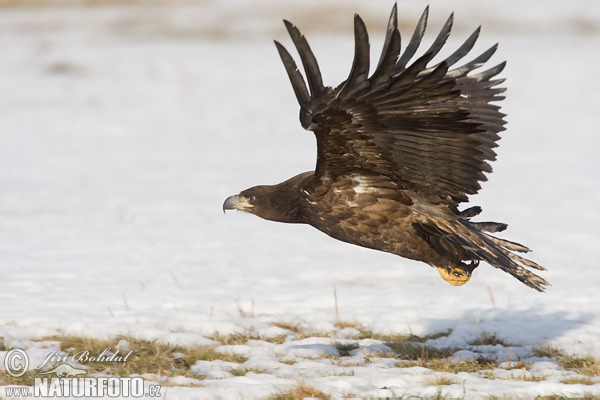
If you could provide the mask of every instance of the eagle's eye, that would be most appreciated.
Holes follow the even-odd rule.
[[[254,196],[251,196],[250,200],[251,202],[255,202],[256,198],[256,196],[252,195]]]

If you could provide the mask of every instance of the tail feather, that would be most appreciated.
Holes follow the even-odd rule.
[[[510,258],[521,263],[522,264],[534,269],[542,271],[546,271],[546,268],[545,268],[534,262],[518,255],[510,252],[509,251],[508,255]]]
[[[474,206],[459,212],[457,210],[457,214],[462,218],[470,218],[478,215],[482,212],[482,208],[479,206]]]
[[[505,248],[512,251],[524,252],[526,253],[531,251],[529,248],[521,244],[503,239],[498,238],[490,235],[485,235],[489,239],[495,244],[497,245]],[[470,223],[471,225],[475,225],[476,226],[474,223]]]
[[[472,224],[476,226],[479,230],[484,230],[488,232],[492,232],[493,233],[503,231],[507,228],[507,224],[502,223],[490,222],[474,222],[470,224]]]

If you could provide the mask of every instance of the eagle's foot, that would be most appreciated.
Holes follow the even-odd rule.
[[[438,270],[442,278],[449,283],[454,286],[462,286],[470,280],[473,271],[478,265],[480,261],[472,261],[468,264],[464,264],[460,266],[448,267],[436,267]]]

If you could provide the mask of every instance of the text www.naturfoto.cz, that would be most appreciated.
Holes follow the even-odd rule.
[[[125,377],[100,377],[96,378],[75,378],[71,379],[53,378],[35,378],[33,387],[19,386],[6,386],[5,393],[7,398],[22,397],[62,397],[66,396],[79,397],[132,397],[136,398],[141,397],[160,397],[160,385],[152,384],[147,386],[148,392],[144,393],[144,382],[142,378],[138,377],[129,378]]]

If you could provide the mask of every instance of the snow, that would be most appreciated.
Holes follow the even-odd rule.
[[[0,332],[8,347],[23,347],[35,361],[58,343],[33,341],[46,336],[134,337],[190,347],[203,346],[248,357],[247,362],[198,361],[190,369],[204,379],[170,378],[162,393],[170,398],[261,398],[289,390],[301,382],[331,395],[390,396],[511,397],[600,395],[600,381],[587,385],[561,383],[570,374],[550,359],[532,356],[532,348],[550,346],[574,354],[600,358],[600,305],[597,291],[600,243],[600,185],[596,151],[600,145],[597,64],[600,59],[600,3],[587,1],[475,2],[418,1],[399,5],[404,44],[426,3],[431,3],[430,41],[452,9],[457,13],[449,51],[481,23],[484,28],[475,52],[501,42],[494,62],[506,60],[507,98],[502,105],[508,121],[489,180],[470,204],[483,206],[483,219],[510,223],[504,236],[533,248],[532,259],[549,269],[542,274],[552,285],[545,294],[537,293],[498,270],[482,265],[465,287],[451,287],[426,265],[338,242],[309,227],[271,223],[243,213],[221,213],[223,199],[253,185],[277,183],[315,166],[314,137],[300,128],[296,101],[271,39],[291,45],[280,19],[289,18],[305,31],[321,65],[326,83],[335,84],[346,78],[352,59],[352,14],[358,11],[368,23],[374,54],[380,50],[391,2],[281,2],[261,1],[202,2],[148,6],[0,8],[0,229],[0,266],[2,273]],[[382,341],[361,338],[356,328],[337,328],[337,318],[366,327],[375,334],[429,334],[451,330],[451,334],[426,342],[431,346],[462,349],[451,358],[467,360],[483,355],[503,362],[530,361],[529,371],[499,366],[492,380],[474,373],[446,374],[420,367],[398,368],[395,360],[383,356],[390,350]],[[222,345],[211,337],[241,334],[256,338],[242,345]],[[469,345],[484,333],[492,333],[513,346]],[[338,357],[337,343],[357,343],[348,357]],[[508,379],[515,373],[547,378],[538,382]],[[284,325],[296,326],[313,336],[298,339]],[[457,383],[440,387],[429,383],[447,375]],[[232,375],[235,368],[251,370],[243,376]],[[283,344],[268,340],[287,335]]]

